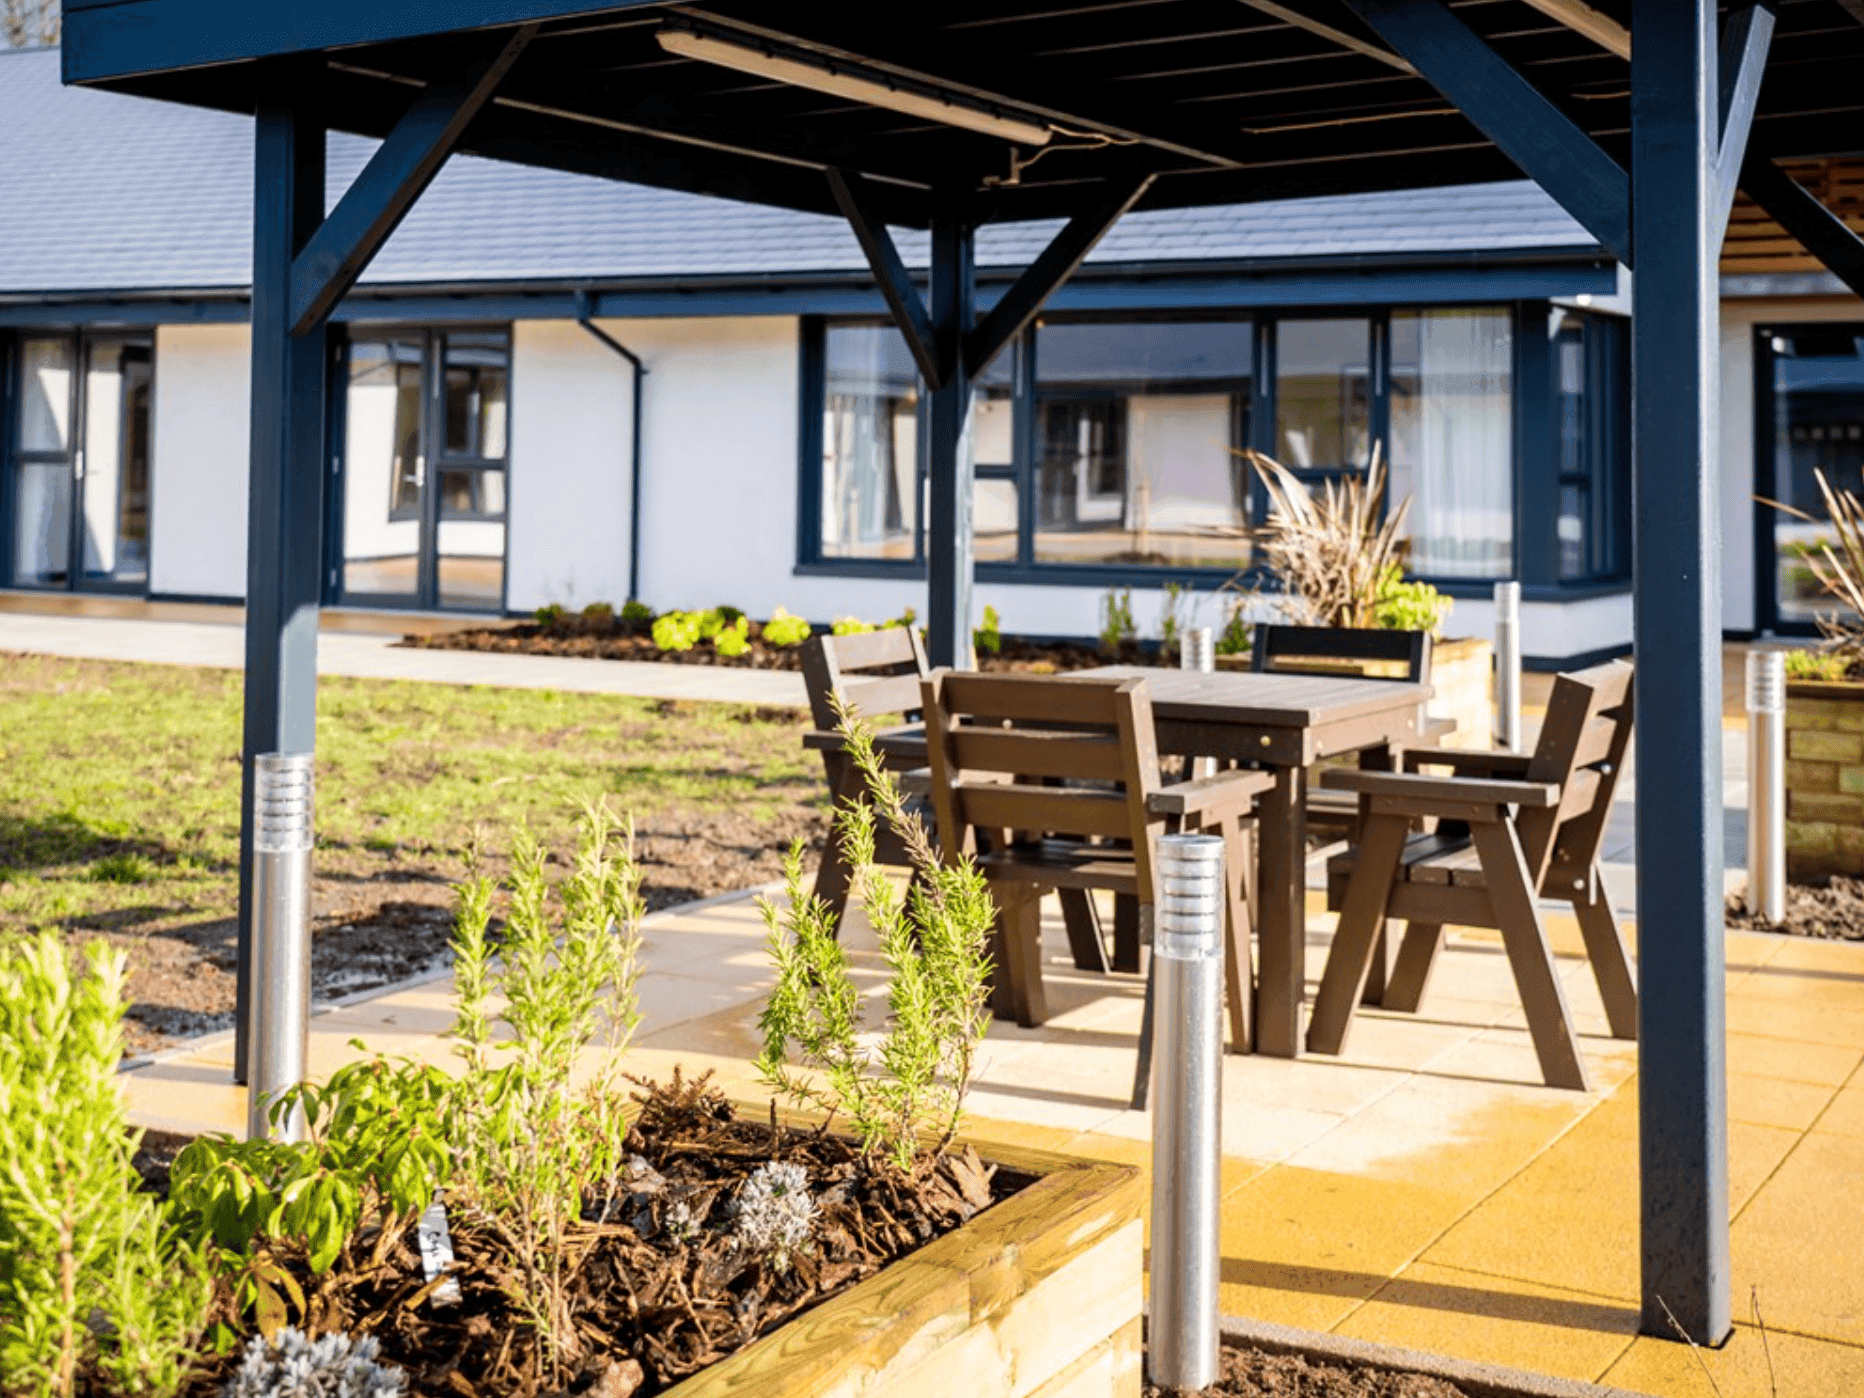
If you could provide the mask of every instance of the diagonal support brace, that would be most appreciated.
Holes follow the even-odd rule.
[[[986,365],[1033,320],[1049,297],[1072,275],[1116,221],[1136,203],[1150,187],[1154,177],[1149,174],[1123,184],[1102,201],[1072,218],[999,300],[988,316],[965,335],[964,363],[972,373]]]
[[[1622,263],[1631,266],[1630,179],[1625,169],[1439,0],[1345,0],[1352,10],[1532,179],[1538,183]]]
[[[1857,295],[1864,298],[1864,239],[1768,158],[1751,154],[1741,166],[1739,185],[1766,212]]]
[[[292,334],[305,335],[325,320],[431,182],[474,117],[482,110],[538,29],[534,23],[517,29],[495,53],[478,63],[457,83],[430,87],[399,122],[292,263],[289,312]]]
[[[1719,51],[1720,105],[1719,138],[1715,200],[1709,211],[1712,232],[1718,239],[1726,229],[1740,177],[1775,24],[1773,13],[1757,3],[1729,16]]]
[[[882,217],[877,213],[867,182],[857,174],[830,167],[825,172],[833,197],[850,225],[876,279],[877,285],[904,337],[916,365],[928,388],[935,391],[946,383],[947,374],[929,312],[904,263]]]

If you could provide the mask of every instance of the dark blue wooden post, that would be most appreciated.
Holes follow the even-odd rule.
[[[941,374],[929,397],[928,463],[929,503],[927,526],[928,606],[927,656],[933,665],[969,668],[971,661],[973,538],[972,364],[967,363],[964,342],[974,317],[974,235],[972,226],[959,210],[946,210],[934,216],[931,223],[930,317]]]
[[[1715,0],[1648,0],[1633,6],[1632,126],[1633,356],[1637,786],[1642,1319],[1646,1333],[1719,1345],[1730,1331],[1721,779],[1721,685],[1718,396],[1718,217],[1713,217],[1719,148]]]
[[[250,1003],[252,826],[251,801],[254,755],[271,751],[312,751],[315,737],[316,650],[321,560],[321,484],[325,437],[327,329],[322,319],[301,335],[291,334],[292,261],[323,221],[325,185],[325,131],[290,106],[290,79],[282,74],[256,120],[253,283],[251,327],[251,440],[245,668],[236,1079],[246,1081]]]

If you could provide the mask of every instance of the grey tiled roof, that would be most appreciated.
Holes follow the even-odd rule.
[[[0,52],[0,293],[239,287],[249,281],[252,135],[248,118],[60,84],[57,52]],[[420,283],[729,275],[862,270],[865,264],[846,226],[834,219],[463,157],[451,161],[366,273],[366,283]],[[1513,182],[1460,188],[1131,214],[1095,249],[1095,263],[1174,262],[1593,245],[1594,241],[1533,184]],[[979,261],[989,266],[1026,263],[1057,224],[990,227],[979,233]],[[328,178],[333,200],[366,159],[372,145],[356,137],[331,137]],[[908,233],[900,241],[908,263],[924,264],[925,239]]]

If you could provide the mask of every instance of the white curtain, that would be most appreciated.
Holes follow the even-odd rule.
[[[1511,336],[1510,315],[1500,311],[1451,309],[1394,314],[1391,422],[1392,505],[1409,495],[1410,572],[1431,577],[1506,578],[1513,572]]]

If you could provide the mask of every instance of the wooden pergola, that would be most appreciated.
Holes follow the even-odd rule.
[[[1864,242],[1780,165],[1855,157],[1864,145],[1864,4],[1853,0],[1207,0],[947,0],[928,11],[798,0],[327,0],[302,5],[221,0],[64,0],[66,81],[256,115],[251,467],[245,740],[248,798],[255,753],[312,748],[330,313],[453,151],[847,217],[929,389],[928,640],[936,663],[961,662],[971,628],[971,378],[1026,324],[1124,211],[1532,177],[1632,269],[1637,689],[1643,1318],[1647,1332],[1718,1344],[1730,1331],[1722,922],[1717,257],[1737,190],[1851,288],[1864,295]],[[973,233],[987,221],[1062,219],[1045,252],[990,306],[974,293]],[[326,217],[323,155],[329,129],[383,138],[379,151]],[[929,286],[908,276],[888,228],[931,230]],[[248,944],[249,831],[242,871],[242,995]],[[1294,1052],[1292,1028],[1263,1028],[1268,1051]]]

